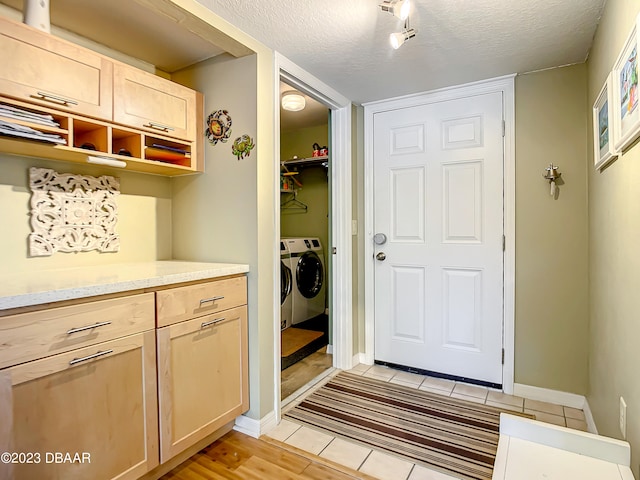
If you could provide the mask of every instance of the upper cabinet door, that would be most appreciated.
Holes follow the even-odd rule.
[[[6,95],[55,108],[102,119],[110,120],[112,116],[112,63],[105,57],[23,24],[0,18],[0,91]]]
[[[158,133],[194,142],[196,138],[196,91],[157,76],[123,64],[114,64],[114,121],[120,123]]]

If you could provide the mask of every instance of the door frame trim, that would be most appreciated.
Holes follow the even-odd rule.
[[[274,120],[276,128],[276,135],[274,141],[274,161],[280,163],[280,96],[279,85],[280,79],[325,105],[331,110],[330,132],[332,165],[331,170],[331,244],[323,247],[327,258],[325,269],[329,264],[329,257],[332,256],[330,310],[333,321],[333,366],[344,370],[352,368],[353,351],[352,312],[352,251],[351,228],[352,181],[351,168],[351,101],[279,53],[274,51]],[[280,321],[273,321],[274,355],[273,361],[274,375],[274,407],[277,423],[281,419],[281,401],[280,397],[281,369]],[[275,219],[273,244],[279,260],[280,218],[279,207]],[[273,179],[274,185],[274,205],[280,205],[279,167]],[[274,311],[273,319],[280,319],[280,289],[274,289]],[[279,268],[274,268],[274,285],[280,285],[280,275]],[[332,255],[332,247],[336,248],[337,253]]]
[[[373,203],[374,198],[373,165],[373,120],[375,114],[398,109],[490,93],[502,92],[503,96],[503,116],[505,123],[504,144],[504,176],[503,180],[504,202],[504,212],[503,227],[506,240],[503,262],[504,273],[503,284],[503,334],[504,362],[502,370],[503,374],[503,391],[512,395],[514,386],[515,330],[515,91],[514,86],[515,74],[492,79],[379,101],[364,103],[364,195],[365,211],[364,228],[368,239],[373,237],[374,214]],[[371,240],[365,240],[364,252],[365,264],[364,286],[365,296],[365,346],[364,359],[366,364],[373,364],[375,339],[374,326],[374,246]]]

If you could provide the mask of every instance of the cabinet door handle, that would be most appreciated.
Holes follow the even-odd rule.
[[[219,300],[221,300],[225,298],[224,296],[214,296],[214,297],[203,299],[200,300],[200,305],[202,305],[205,303],[211,302],[215,302]]]
[[[110,350],[103,351],[99,351],[93,354],[83,357],[79,358],[75,358],[69,362],[69,365],[73,365],[90,360],[96,358],[113,353],[113,349],[108,349]]]
[[[78,105],[78,102],[76,101],[59,96],[43,92],[37,92],[36,96],[32,95],[33,98],[38,98],[55,103],[59,103],[63,105]]]
[[[175,130],[174,128],[167,125],[162,124],[154,122],[147,122],[149,123],[143,125],[143,127],[151,128],[167,132]]]
[[[68,335],[88,330],[92,330],[92,329],[104,326],[109,325],[111,324],[110,320],[109,322],[102,322],[91,325],[88,325],[83,327],[73,328],[67,331],[67,335]]]
[[[223,318],[218,318],[211,321],[205,322],[202,323],[201,326],[202,329],[207,327],[210,326],[214,325],[223,321],[227,318],[225,317],[221,317]]]

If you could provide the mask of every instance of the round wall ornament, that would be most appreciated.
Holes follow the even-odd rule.
[[[232,152],[237,158],[239,160],[249,156],[251,151],[255,146],[253,139],[247,134],[244,134],[240,137],[236,138],[233,144],[232,148]]]
[[[232,119],[227,110],[223,110],[221,109],[210,114],[207,119],[206,124],[206,130],[205,134],[212,145],[216,145],[218,141],[223,142],[227,142],[231,134]]]

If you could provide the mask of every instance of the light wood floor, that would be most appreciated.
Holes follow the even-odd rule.
[[[332,355],[326,353],[326,347],[324,347],[292,365],[281,372],[281,399],[285,399],[295,391],[308,383],[326,370],[332,367],[333,363]]]
[[[340,480],[369,479],[373,478],[296,449],[284,449],[278,441],[268,442],[250,437],[234,430],[227,434],[183,463],[161,478],[161,480],[200,480],[209,479],[236,480],[240,479],[259,480]]]

